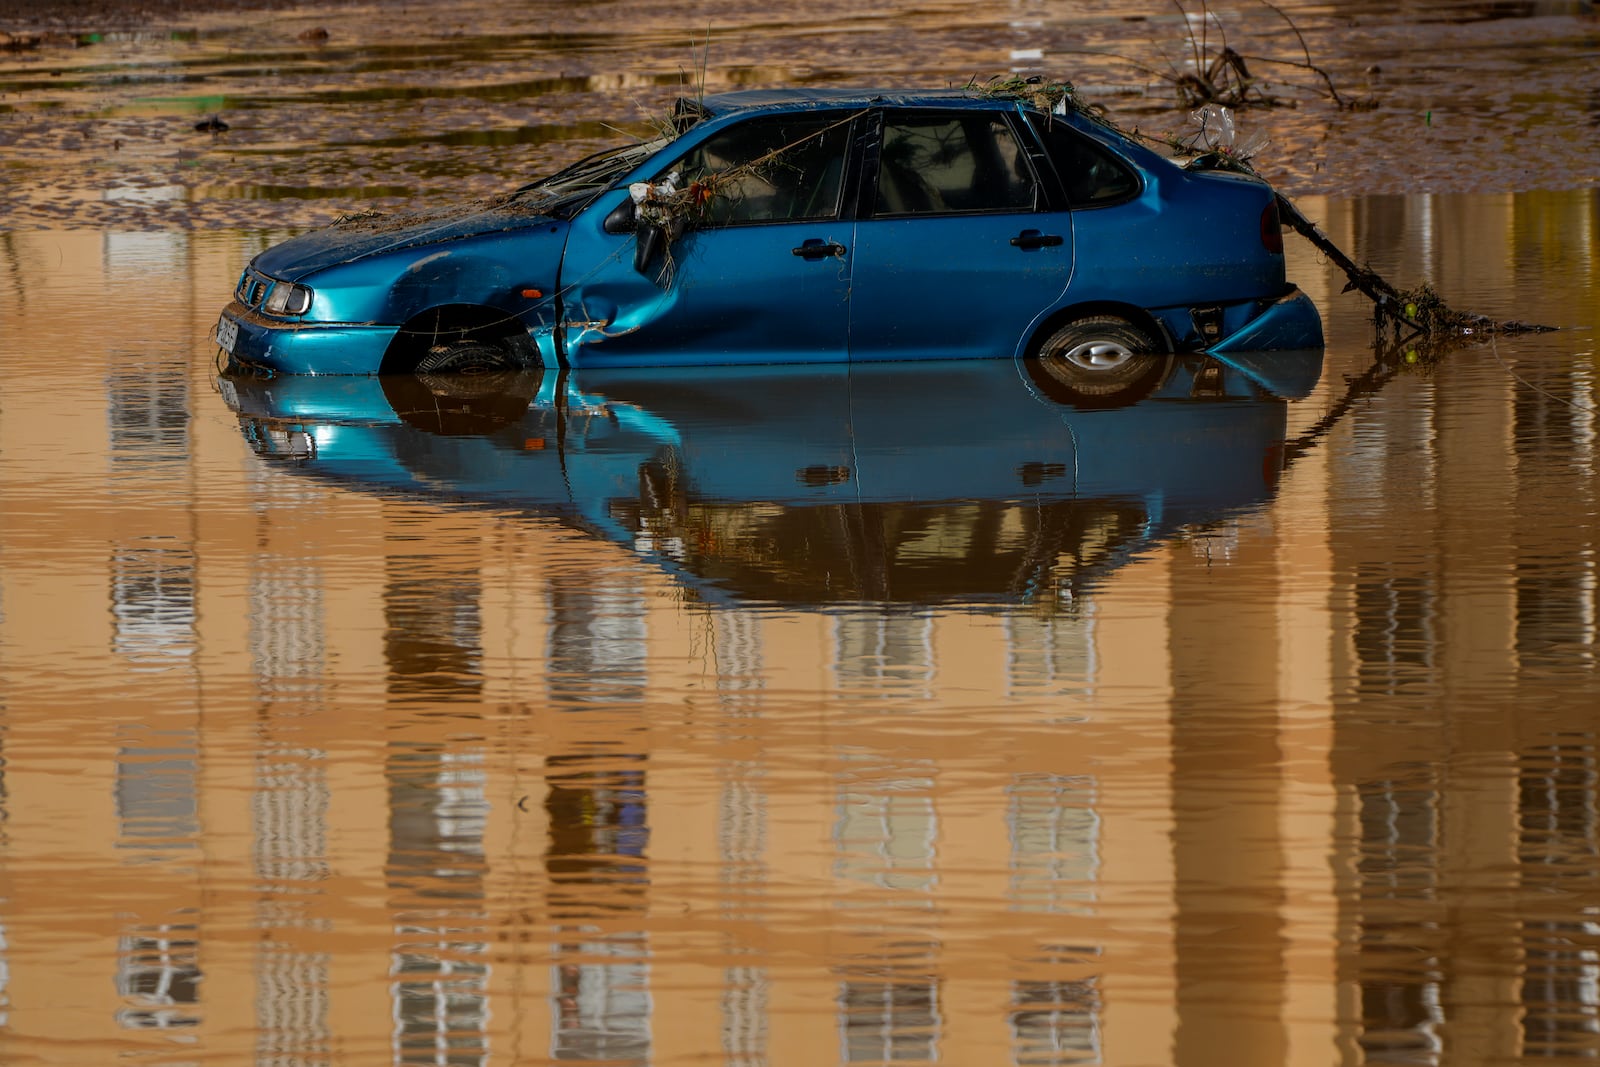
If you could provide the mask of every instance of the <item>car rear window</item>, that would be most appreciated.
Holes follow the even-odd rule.
[[[1046,148],[1063,184],[1070,207],[1104,206],[1124,201],[1137,194],[1140,187],[1138,179],[1130,167],[1105,148],[1061,122],[1046,119],[1040,123]]]

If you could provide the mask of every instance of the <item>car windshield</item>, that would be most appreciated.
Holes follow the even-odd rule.
[[[549,215],[560,218],[569,217],[666,144],[665,138],[605,150],[587,157],[551,175],[519,188],[514,195],[519,199],[528,198],[539,202],[539,206]]]

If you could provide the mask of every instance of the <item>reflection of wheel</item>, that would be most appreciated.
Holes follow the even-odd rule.
[[[443,373],[447,374],[474,375],[499,373],[518,369],[518,363],[509,350],[502,345],[472,340],[465,340],[438,344],[428,349],[417,362],[415,369],[418,374]]]
[[[432,433],[450,436],[486,434],[523,417],[542,382],[543,370],[520,371],[513,369],[494,372],[393,374],[380,376],[382,388],[394,411],[407,424]]]
[[[1134,403],[1151,394],[1168,375],[1173,358],[1149,332],[1122,318],[1109,315],[1093,315],[1067,323],[1048,336],[1026,365],[1039,388],[1053,399],[1079,407],[1116,407]]]

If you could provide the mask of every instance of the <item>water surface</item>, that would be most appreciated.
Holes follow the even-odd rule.
[[[0,238],[0,1052],[5,1063],[522,1064],[1498,1064],[1600,1055],[1597,777],[1595,312],[1600,199],[1580,174],[1547,191],[1301,195],[1301,205],[1351,254],[1404,284],[1427,279],[1459,306],[1568,328],[1441,350],[1374,343],[1365,305],[1305,243],[1291,239],[1291,274],[1324,310],[1327,349],[1249,369],[1179,361],[1155,397],[1108,411],[1064,406],[1016,363],[529,377],[492,401],[438,402],[384,382],[219,379],[210,331],[244,260],[334,206],[314,197],[258,200],[181,177],[166,200],[131,166],[132,203],[71,180],[59,149],[11,152],[13,224]],[[577,71],[615,66],[607,25],[541,37],[570,61],[533,68],[516,46],[503,104],[564,92],[596,112],[615,101]],[[307,89],[251,71],[288,47],[266,22],[202,50],[214,66],[367,119],[360,85]],[[926,15],[819,12],[794,39],[837,33],[870,57],[900,30],[939,56]],[[499,42],[467,38],[458,53],[410,49],[409,70],[476,64],[427,107],[485,106]],[[108,83],[146,78],[136,43],[84,79],[131,128],[176,113]],[[327,163],[354,189],[362,153],[315,136],[239,183]],[[234,171],[256,136],[243,118],[195,164]],[[1581,14],[1537,12],[1489,23],[1521,36],[1590,25]],[[458,141],[436,151],[439,172],[477,172],[480,147]],[[676,56],[686,32],[645,20],[626,31]],[[1455,4],[1431,32],[1473,33],[1487,7]],[[778,50],[771,34],[726,31],[752,65]],[[439,128],[414,114],[375,138]],[[398,39],[369,61],[401,70]]]

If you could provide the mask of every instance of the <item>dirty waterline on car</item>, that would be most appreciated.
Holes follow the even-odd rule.
[[[296,1063],[728,1063],[1291,1064],[1583,1060],[1594,1050],[1594,809],[1597,205],[1590,157],[1568,134],[1589,129],[1582,5],[1439,5],[1289,10],[1339,77],[1372,77],[1380,108],[1335,120],[1312,106],[1240,117],[1274,131],[1260,164],[1356,260],[1403,284],[1427,279],[1461,307],[1569,328],[1447,350],[1371,348],[1368,303],[1292,236],[1289,267],[1328,325],[1323,352],[1243,370],[1175,359],[1144,402],[1100,409],[1068,405],[1007,364],[517,374],[474,396],[407,379],[219,381],[212,371],[216,310],[254,252],[343,213],[432,207],[501,192],[615,137],[600,126],[633,107],[660,114],[702,29],[646,10],[580,9],[559,26],[496,23],[472,2],[445,11],[353,7],[199,20],[196,35],[3,57],[0,311],[0,1058],[9,1063],[276,1059]],[[729,8],[713,26],[711,84],[954,84],[1036,46],[1045,65],[1086,43],[1121,52],[1172,18],[1170,6],[991,12],[923,6],[913,10],[809,9],[781,28]],[[1124,120],[1154,126],[1155,101],[1116,96]],[[146,46],[189,77],[164,83]]]

